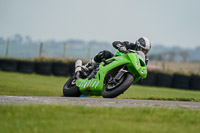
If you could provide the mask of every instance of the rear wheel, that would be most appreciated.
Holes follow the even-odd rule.
[[[65,84],[63,88],[63,96],[70,97],[80,97],[81,93],[79,89],[79,87],[77,87],[75,83],[76,83],[76,81],[73,77],[69,79]]]
[[[113,98],[118,96],[128,89],[132,83],[134,79],[134,77],[129,73],[125,73],[119,80],[119,81],[110,80],[105,86],[102,92],[102,96],[105,98]]]

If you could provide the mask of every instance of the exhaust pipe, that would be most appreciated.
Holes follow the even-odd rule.
[[[75,64],[75,73],[82,71],[81,70],[82,64],[82,60],[77,60]]]

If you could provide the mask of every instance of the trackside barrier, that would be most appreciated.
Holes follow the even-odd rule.
[[[0,70],[4,71],[13,72],[31,73],[35,73],[45,75],[65,76],[72,76],[74,72],[75,67],[75,63],[73,62],[66,63],[56,62],[36,62],[16,60],[6,59],[0,59]],[[198,75],[194,75],[188,76],[180,74],[172,74],[174,75],[159,72],[149,71],[146,79],[144,79],[138,82],[138,84],[142,85],[151,86],[155,86],[171,88],[187,89],[194,90],[199,90],[200,92],[200,76]]]
[[[173,88],[188,89],[189,89],[190,76],[183,75],[179,74],[174,74],[173,77],[172,83],[171,87]]]
[[[167,87],[170,88],[172,83],[173,75],[162,73],[158,72],[157,74],[156,72],[156,79],[155,86],[163,87]]]
[[[200,90],[200,76],[195,75],[191,75],[190,80],[190,86],[189,84],[190,88],[190,89],[195,90]]]
[[[36,62],[35,67],[35,72],[38,74],[47,75],[51,75],[52,73],[52,63],[50,62]]]
[[[52,71],[53,75],[58,76],[69,76],[70,70],[70,65],[65,63],[55,62],[52,64]]]
[[[139,81],[138,84],[142,85],[151,86],[155,86],[156,78],[156,73],[155,72],[151,72],[149,71],[147,75],[147,78]]]
[[[15,72],[17,71],[17,65],[18,61],[14,60],[9,60],[3,59],[1,60],[0,61],[0,69],[4,71],[8,71]]]
[[[31,73],[35,72],[35,62],[27,61],[18,61],[17,66],[17,72],[27,73]]]
[[[200,76],[198,75],[193,75],[189,76],[178,74],[172,74],[174,75],[158,72],[148,72],[147,78],[142,80],[137,83],[141,85],[152,86],[164,87],[171,88],[185,89],[194,90],[200,90]]]

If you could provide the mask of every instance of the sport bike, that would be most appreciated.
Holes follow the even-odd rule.
[[[87,73],[83,71],[77,72],[64,84],[63,91],[63,96],[70,97],[79,97],[83,94],[87,96],[102,96],[105,98],[113,98],[118,96],[123,93],[134,83],[135,83],[141,79],[146,78],[147,74],[147,67],[145,61],[145,56],[143,52],[139,51],[130,50],[126,53],[116,52],[117,53],[113,57],[103,61],[94,67],[91,71]],[[76,65],[76,69],[80,69],[81,71],[81,65],[77,66],[77,62]],[[80,62],[80,60],[77,61]]]

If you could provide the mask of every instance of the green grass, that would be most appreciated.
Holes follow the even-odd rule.
[[[25,96],[61,96],[62,94],[62,89],[64,84],[67,80],[67,77],[43,76],[35,74],[24,74],[20,73],[6,72],[0,71],[0,95]],[[200,91],[181,90],[179,89],[165,88],[153,87],[145,86],[133,85],[123,94],[116,98],[137,99],[148,99],[169,100],[173,100],[192,101],[200,101]]]
[[[56,133],[64,133],[66,132],[75,133],[79,132],[84,133],[92,133],[96,132],[103,133],[135,133],[141,133],[145,132],[152,133],[173,133],[177,132],[180,133],[196,133],[200,131],[200,111],[180,108],[123,108],[101,107],[89,107],[77,106],[45,105],[27,105],[23,106],[7,105],[0,105],[0,131],[3,133]]]
[[[118,98],[133,99],[144,99],[161,100],[169,100],[186,101],[200,101],[200,91],[183,90],[179,89],[169,88],[156,87],[142,86],[134,85],[128,89],[124,94],[119,96]]]
[[[6,72],[0,71],[0,95],[6,95],[19,96],[17,95],[24,96],[61,96],[62,94],[62,88],[67,79],[68,78],[63,77],[45,76],[34,74],[24,74],[20,73]]]

